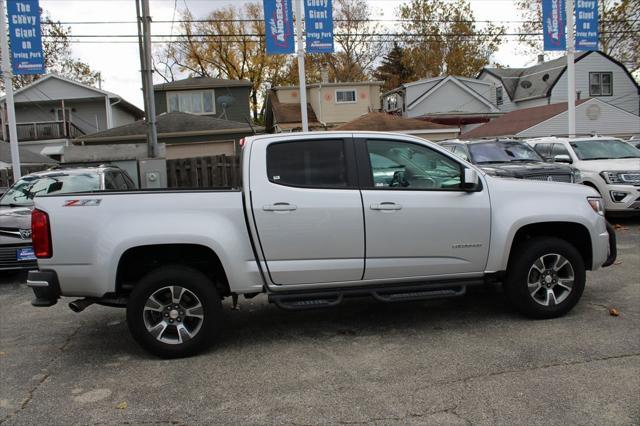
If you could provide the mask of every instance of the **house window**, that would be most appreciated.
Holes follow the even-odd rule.
[[[589,72],[590,92],[590,96],[613,96],[612,83],[612,72]]]
[[[501,87],[496,87],[496,103],[498,106],[503,104],[503,88]]]
[[[214,91],[212,90],[207,90],[205,91],[197,91],[171,92],[167,93],[168,108],[169,112],[184,112],[196,114],[215,114]]]
[[[336,93],[336,103],[355,103],[356,101],[356,90],[337,90]]]

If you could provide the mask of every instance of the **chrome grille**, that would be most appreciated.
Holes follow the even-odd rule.
[[[17,245],[13,246],[0,246],[0,270],[7,269],[23,269],[21,268],[36,269],[37,267],[37,261],[18,261],[16,257],[17,249],[29,247],[29,245]]]
[[[525,175],[525,179],[531,180],[546,181],[561,182],[568,183],[572,183],[572,178],[570,174],[537,174],[533,175]]]

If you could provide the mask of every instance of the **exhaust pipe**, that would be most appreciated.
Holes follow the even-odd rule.
[[[84,298],[85,299],[80,299],[73,301],[68,304],[69,307],[73,312],[78,313],[82,312],[86,308],[94,303],[94,301]]]

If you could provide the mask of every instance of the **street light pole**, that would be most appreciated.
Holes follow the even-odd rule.
[[[12,80],[13,75],[11,66],[9,45],[7,35],[7,29],[4,0],[0,0],[0,53],[2,56],[1,66],[6,95],[5,101],[6,105],[7,118],[9,130],[10,148],[14,181],[15,183],[21,176],[21,171],[16,124],[14,101],[13,95]]]
[[[138,22],[142,21],[142,40],[138,40],[142,43],[140,47],[141,55],[142,82],[145,101],[145,111],[147,127],[147,138],[149,150],[149,156],[153,158],[157,157],[158,153],[157,140],[157,130],[156,119],[155,102],[153,90],[153,81],[151,51],[151,39],[150,26],[151,18],[149,8],[149,0],[136,0],[136,6],[138,14]],[[140,15],[140,6],[138,2],[141,2],[142,8],[142,15]]]
[[[308,125],[307,106],[306,89],[305,66],[303,39],[302,17],[304,13],[303,0],[293,0],[294,4],[296,28],[297,46],[297,54],[299,78],[300,105],[301,113],[302,130],[305,132],[309,131]]]
[[[575,82],[575,64],[574,60],[575,54],[574,23],[574,0],[566,0],[567,32],[567,77],[568,87],[567,91],[568,111],[568,129],[569,137],[574,137],[576,133],[576,110],[575,99],[576,95]]]

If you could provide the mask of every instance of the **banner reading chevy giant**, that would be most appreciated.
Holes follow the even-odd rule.
[[[39,0],[8,0],[7,7],[11,52],[11,58],[13,73],[17,75],[26,74],[41,74],[45,73],[44,64],[44,56],[42,48],[41,33]]]
[[[575,4],[576,24],[576,29],[575,50],[598,50],[599,31],[598,0],[576,0]]]
[[[544,43],[544,51],[566,50],[566,25],[565,0],[542,0],[542,11]]]
[[[307,53],[334,53],[333,29],[332,8],[332,0],[304,0],[305,8],[306,47]]]
[[[291,0],[263,0],[265,19],[266,41],[266,54],[286,54],[295,52],[295,46],[293,26],[293,18]]]

